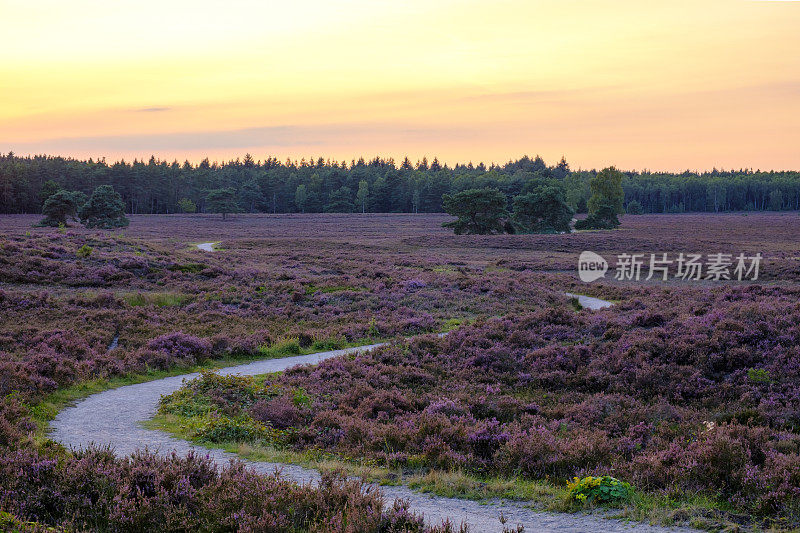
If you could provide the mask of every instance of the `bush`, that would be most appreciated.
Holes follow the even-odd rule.
[[[252,418],[262,423],[269,424],[273,427],[279,429],[284,429],[298,425],[303,421],[304,416],[300,409],[293,400],[284,396],[280,396],[267,401],[262,400],[253,405],[249,412]]]
[[[267,441],[272,440],[273,434],[267,426],[245,415],[232,418],[222,415],[211,414],[204,417],[204,422],[199,425],[195,432],[195,436],[207,441],[216,443],[223,442],[241,442],[262,440]]]
[[[581,478],[576,477],[571,481],[567,482],[569,493],[571,499],[579,502],[588,504],[597,503],[606,505],[620,503],[630,498],[632,494],[632,488],[630,484],[618,480],[611,476],[606,475],[598,477],[588,476]]]
[[[153,339],[148,343],[147,347],[151,350],[163,353],[183,363],[190,364],[201,363],[212,356],[212,345],[209,340],[178,332],[171,333],[162,335]]]
[[[46,216],[39,224],[45,226],[57,227],[62,225],[66,226],[67,218],[75,218],[79,210],[86,200],[85,194],[79,192],[75,192],[63,190],[59,190],[45,200],[42,211],[42,214]]]
[[[76,253],[77,256],[83,258],[87,258],[92,255],[93,250],[94,249],[86,244],[85,244],[79,248]]]

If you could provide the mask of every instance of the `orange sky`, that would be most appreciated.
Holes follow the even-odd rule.
[[[574,168],[615,166],[669,170],[723,168],[800,169],[800,1],[734,0],[653,1],[645,0],[501,0],[492,2],[456,0],[345,0],[248,1],[204,2],[184,0],[99,1],[0,0],[0,151],[132,159],[152,155],[167,159],[234,158],[250,152],[256,159],[319,156],[350,160],[357,156],[433,157],[446,161],[500,162],[526,154],[540,154],[551,164],[564,154]]]

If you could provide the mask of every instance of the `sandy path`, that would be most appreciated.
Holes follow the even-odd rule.
[[[141,423],[152,418],[156,413],[160,397],[176,391],[184,382],[199,376],[195,373],[126,386],[95,394],[60,412],[51,423],[51,438],[71,448],[85,447],[91,444],[110,445],[117,455],[126,455],[144,447],[165,455],[174,451],[182,455],[194,450],[207,456],[219,465],[226,465],[235,455],[216,449],[207,449],[173,437],[163,432],[142,428]],[[380,487],[387,504],[398,498],[409,500],[412,511],[423,514],[427,522],[436,524],[447,518],[455,524],[468,523],[474,532],[500,532],[503,528],[499,519],[502,513],[509,526],[523,525],[526,532],[580,532],[597,531],[616,532],[629,531],[644,532],[693,531],[686,529],[656,527],[603,518],[602,516],[537,512],[527,508],[518,502],[499,501],[479,502],[420,494],[404,486],[396,487]],[[220,370],[221,374],[257,375],[281,371],[297,365],[314,364],[329,358],[370,350],[382,345],[376,344],[308,355],[258,361]],[[264,462],[248,462],[249,466],[258,472],[271,473],[278,469],[284,477],[300,483],[317,482],[320,474],[315,470],[293,465]],[[591,309],[607,307],[612,303],[585,296],[578,296],[582,306]],[[202,243],[198,248],[211,252],[212,243]]]

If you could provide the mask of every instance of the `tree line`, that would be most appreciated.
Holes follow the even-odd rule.
[[[443,165],[437,159],[412,162],[407,158],[399,163],[391,159],[354,160],[348,163],[319,159],[282,162],[272,156],[258,162],[251,156],[221,163],[204,160],[198,164],[171,162],[156,159],[109,162],[40,155],[21,157],[9,153],[0,157],[0,213],[41,213],[44,203],[52,193],[52,183],[63,189],[90,195],[98,186],[109,185],[120,194],[127,213],[230,212],[305,213],[320,212],[443,212],[443,196],[474,189],[496,188],[509,198],[526,195],[547,187],[555,187],[562,191],[565,203],[577,213],[588,212],[590,195],[590,181],[599,173],[594,170],[572,170],[564,159],[550,166],[539,157],[525,157],[499,165],[471,164]],[[699,211],[800,210],[800,171],[764,172],[744,169],[736,171],[683,172],[679,173],[623,172],[624,210],[634,212],[657,213]]]

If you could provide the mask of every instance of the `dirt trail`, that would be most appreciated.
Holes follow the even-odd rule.
[[[163,432],[143,428],[141,424],[155,415],[160,397],[178,390],[184,382],[199,376],[195,373],[126,386],[95,394],[60,412],[51,423],[51,438],[71,448],[85,447],[91,444],[111,446],[117,455],[123,456],[145,447],[164,455],[174,452],[184,455],[193,450],[212,459],[217,465],[224,465],[237,456],[217,449],[207,449],[173,437]],[[408,500],[413,511],[423,514],[427,522],[435,525],[446,519],[457,525],[467,523],[473,532],[502,532],[500,516],[504,516],[508,526],[523,525],[526,532],[585,532],[594,531],[617,532],[673,532],[694,530],[657,527],[605,518],[601,515],[589,515],[537,512],[525,507],[522,503],[505,501],[478,502],[420,494],[404,486],[394,487],[381,487],[382,495],[388,504],[398,498]],[[329,358],[371,350],[383,344],[365,346],[292,357],[259,361],[222,369],[221,374],[257,375],[280,371],[299,365],[314,364]],[[319,478],[318,471],[298,466],[265,462],[248,462],[249,466],[258,472],[269,473],[279,470],[283,477],[301,483],[316,482]],[[607,307],[612,303],[585,296],[578,296],[582,306],[591,309]],[[214,243],[202,243],[197,247],[210,252]]]

